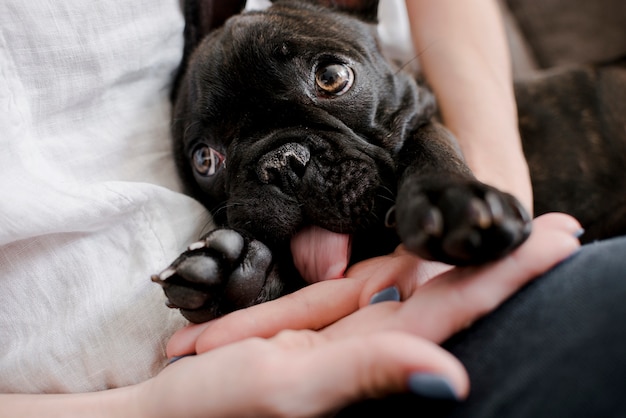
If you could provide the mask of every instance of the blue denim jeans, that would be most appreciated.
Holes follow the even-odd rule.
[[[575,254],[524,288],[495,311],[443,344],[465,364],[471,379],[471,394],[467,400],[459,403],[424,399],[409,395],[399,395],[376,401],[368,401],[348,408],[340,413],[340,417],[371,415],[380,416],[394,416],[475,418],[497,418],[626,417],[626,236],[585,245]]]

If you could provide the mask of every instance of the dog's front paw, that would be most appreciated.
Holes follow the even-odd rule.
[[[446,181],[436,180],[430,185],[407,183],[400,190],[395,209],[396,226],[401,239],[407,249],[426,259],[439,261],[454,265],[465,265],[480,264],[500,258],[514,250],[529,236],[531,228],[531,218],[518,200],[511,195],[476,181],[460,179]]]
[[[252,305],[277,296],[282,290],[278,284],[268,285],[268,277],[273,274],[272,268],[272,254],[266,246],[257,240],[249,240],[233,229],[216,229],[197,242],[193,244],[168,267],[159,274],[152,276],[152,280],[161,285],[168,299],[167,306],[180,309],[181,313],[189,320],[196,323],[208,321],[232,311]]]

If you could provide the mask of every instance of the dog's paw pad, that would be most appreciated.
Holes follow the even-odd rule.
[[[477,226],[482,229],[486,229],[492,226],[493,217],[489,206],[484,200],[477,198],[472,198],[468,205],[468,218],[470,223]]]
[[[425,207],[417,219],[415,228],[413,228],[413,232],[406,237],[404,244],[409,248],[417,248],[423,245],[428,241],[434,238],[438,238],[442,235],[444,228],[444,220],[441,212],[433,206]]]
[[[167,298],[166,305],[173,308],[198,309],[207,303],[211,298],[211,294],[215,289],[219,289],[223,284],[223,278],[219,264],[212,258],[202,254],[191,254],[185,253],[178,258],[174,263],[160,273],[152,276],[152,281],[159,284],[163,289]]]
[[[503,222],[505,218],[505,211],[503,203],[499,195],[492,191],[486,191],[484,200],[488,207],[490,214],[490,216],[494,224],[499,224]]]
[[[217,262],[213,258],[200,254],[196,255],[191,255],[183,259],[176,266],[176,273],[178,277],[190,283],[206,286],[213,286],[221,284],[221,269]]]
[[[441,211],[437,208],[433,206],[430,206],[425,210],[421,220],[420,230],[427,236],[438,237],[443,233],[444,227],[444,220]]]
[[[182,286],[173,285],[168,288],[167,294],[168,298],[165,305],[171,308],[181,308],[180,303],[175,303],[170,300],[184,301],[184,309],[194,310],[198,309],[205,305],[210,296],[208,292],[204,292],[200,290]]]
[[[216,251],[227,261],[232,264],[239,260],[245,248],[245,241],[242,235],[235,231],[230,229],[217,229],[205,238],[205,247],[208,247]]]
[[[453,230],[441,241],[441,245],[443,252],[446,256],[447,261],[454,260],[456,264],[463,264],[468,261],[469,257],[468,255],[476,252],[480,248],[483,243],[483,238],[476,228],[466,228]]]

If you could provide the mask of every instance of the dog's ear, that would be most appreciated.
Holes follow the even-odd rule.
[[[246,4],[246,0],[181,0],[185,19],[183,56],[174,83],[171,94],[172,101],[176,96],[178,86],[187,66],[187,62],[192,52],[207,34],[223,25],[228,18],[242,11]]]
[[[185,43],[185,49],[189,49],[193,50],[204,37],[213,30],[222,26],[227,19],[236,14],[241,12],[245,6],[247,0],[184,0],[184,5],[185,29],[184,33]]]
[[[378,19],[378,8],[379,0],[304,0],[310,3],[316,4],[342,11],[353,15],[367,22],[376,23]]]

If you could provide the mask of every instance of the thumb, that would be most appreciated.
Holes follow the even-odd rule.
[[[285,410],[286,415],[302,413],[303,404],[310,408],[304,415],[312,416],[324,411],[333,410],[359,400],[370,398],[377,398],[395,393],[410,392],[426,397],[450,400],[461,400],[467,397],[469,390],[469,379],[465,370],[459,360],[436,344],[424,339],[406,333],[394,331],[385,331],[358,337],[342,338],[334,341],[320,340],[322,336],[311,331],[284,331],[271,339],[285,348],[303,353],[291,370],[296,371],[295,375],[307,377],[306,391],[299,396],[294,396],[293,410]],[[297,350],[310,345],[314,346],[309,350]]]

